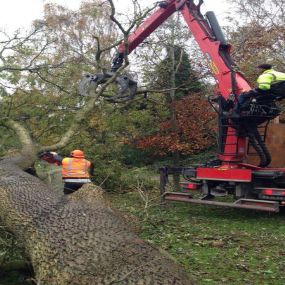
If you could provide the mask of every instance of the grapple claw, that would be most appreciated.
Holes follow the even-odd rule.
[[[116,103],[123,102],[133,99],[136,93],[137,89],[137,82],[132,79],[126,75],[121,75],[114,80],[118,87],[118,91],[116,95],[110,96],[106,96],[105,98],[107,101]],[[79,84],[79,91],[80,95],[85,96],[90,96],[89,91],[93,89],[94,91],[101,84],[103,84],[110,78],[115,74],[112,72],[105,73],[101,73],[92,75],[88,74],[84,76]]]

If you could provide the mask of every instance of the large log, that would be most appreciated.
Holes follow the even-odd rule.
[[[0,218],[22,243],[33,266],[37,283],[43,285],[76,285],[130,284],[135,285],[189,285],[193,283],[183,269],[171,258],[137,236],[104,199],[99,188],[87,186],[78,191],[67,198],[58,194],[37,178],[28,174],[13,164],[4,161],[0,166]]]

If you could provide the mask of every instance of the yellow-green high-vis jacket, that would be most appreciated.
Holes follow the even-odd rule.
[[[257,82],[258,86],[257,87],[262,90],[268,90],[272,87],[270,86],[279,82],[284,81],[285,81],[285,73],[279,72],[272,69],[268,69],[270,70],[266,70],[258,77]]]

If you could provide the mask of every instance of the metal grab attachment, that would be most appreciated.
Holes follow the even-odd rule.
[[[105,96],[105,99],[110,102],[117,103],[124,102],[133,99],[136,93],[137,89],[137,82],[132,79],[127,75],[121,75],[116,78],[115,81],[119,89],[117,94],[113,96]],[[99,85],[106,83],[114,74],[113,72],[108,72],[104,73],[100,73],[92,75],[90,74],[85,75],[79,84],[79,91],[80,95],[85,96],[90,96],[88,91],[95,91]]]

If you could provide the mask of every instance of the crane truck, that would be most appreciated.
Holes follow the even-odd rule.
[[[242,106],[240,115],[237,119],[223,114],[232,109],[238,101],[238,96],[244,92],[249,92],[252,88],[249,83],[234,63],[231,56],[231,46],[225,38],[214,13],[209,11],[203,15],[200,10],[204,0],[197,1],[189,0],[168,0],[159,2],[157,8],[129,35],[127,43],[123,42],[118,46],[118,51],[112,62],[112,71],[107,75],[108,79],[122,66],[125,56],[129,54],[174,13],[181,13],[189,29],[206,59],[210,69],[217,82],[218,93],[208,99],[211,104],[218,103],[218,147],[217,158],[213,161],[193,167],[160,167],[160,190],[162,199],[166,201],[172,201],[250,209],[272,212],[278,212],[280,208],[285,206],[285,168],[275,168],[269,167],[271,160],[270,154],[265,143],[266,131],[269,122],[281,113],[276,102],[282,100],[282,96],[269,95],[252,98]],[[178,192],[166,191],[168,176],[175,173],[180,174],[186,179],[183,185],[184,191]],[[119,78],[118,83],[131,90],[127,99],[133,98],[136,90],[136,83],[127,77]],[[247,164],[247,153],[249,145],[254,148],[260,159],[259,165]],[[218,192],[233,196],[233,202],[217,201]],[[89,81],[97,82],[106,76],[89,76]],[[198,198],[192,193],[199,193]],[[259,132],[261,126],[264,133]]]

